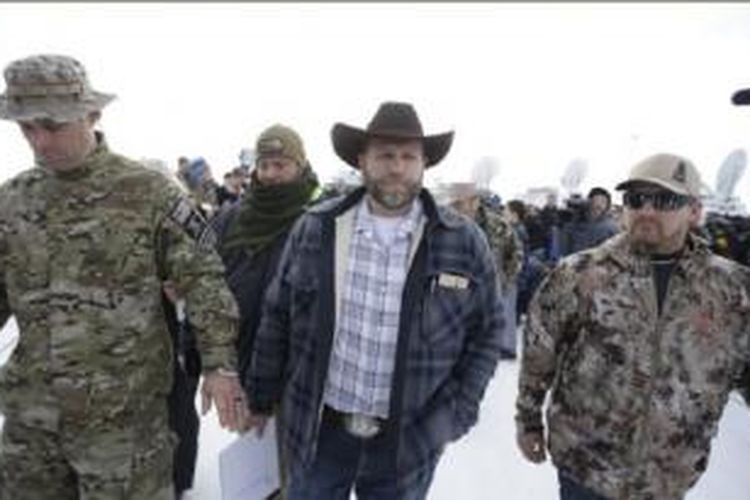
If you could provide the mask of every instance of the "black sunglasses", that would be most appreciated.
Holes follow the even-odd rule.
[[[679,209],[687,205],[690,200],[689,196],[677,194],[669,191],[647,192],[635,192],[629,191],[624,193],[623,198],[623,204],[628,208],[637,210],[643,208],[647,202],[652,206],[654,210],[661,211],[671,211]]]

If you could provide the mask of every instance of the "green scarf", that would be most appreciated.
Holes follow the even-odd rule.
[[[304,211],[306,206],[312,199],[319,185],[316,175],[308,165],[304,169],[300,178],[293,183],[269,186],[262,186],[254,175],[249,189],[240,202],[237,215],[231,221],[221,246],[225,250],[243,248],[253,254],[261,250],[278,236],[289,229],[296,220]]]

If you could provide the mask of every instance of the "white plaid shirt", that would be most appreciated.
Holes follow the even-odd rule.
[[[349,259],[343,283],[339,313],[334,338],[324,396],[325,403],[342,412],[357,413],[386,418],[389,411],[391,387],[396,355],[402,295],[408,271],[409,259],[413,236],[423,216],[421,201],[415,200],[409,213],[402,217],[396,228],[391,242],[384,242],[379,239],[375,218],[371,213],[365,197],[355,209],[353,231],[349,249]]]

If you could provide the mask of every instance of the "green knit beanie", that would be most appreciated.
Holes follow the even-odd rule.
[[[284,125],[276,124],[263,131],[258,138],[256,144],[256,163],[265,157],[273,157],[280,156],[292,159],[301,167],[306,165],[307,161],[303,143],[301,137],[292,129]]]

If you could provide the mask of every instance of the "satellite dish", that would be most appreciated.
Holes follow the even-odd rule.
[[[747,167],[747,155],[744,149],[736,149],[729,154],[724,160],[719,169],[716,181],[716,197],[720,200],[726,200],[730,199],[737,184],[743,175]]]
[[[489,191],[490,185],[495,176],[496,177],[500,170],[500,164],[498,158],[487,156],[479,159],[473,168],[471,177],[478,190]]]
[[[566,169],[564,174],[561,179],[561,185],[567,192],[572,193],[577,192],[579,187],[586,175],[588,169],[588,165],[587,161],[581,158],[576,158],[570,162]]]

